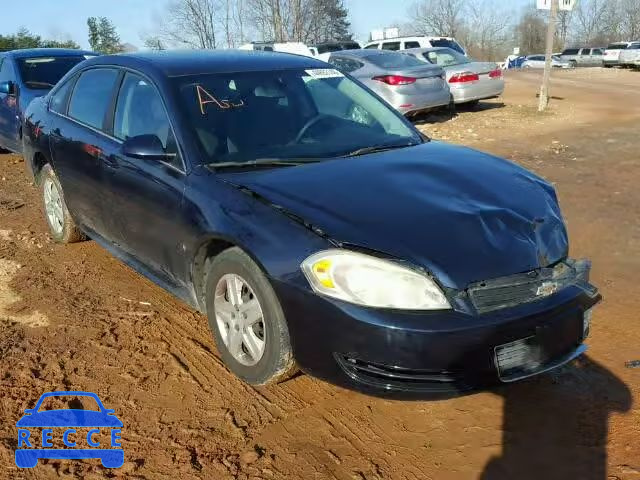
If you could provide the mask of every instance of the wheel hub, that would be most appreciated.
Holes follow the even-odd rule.
[[[225,346],[234,359],[246,366],[252,366],[258,363],[264,354],[266,342],[266,336],[263,313],[260,303],[248,283],[240,276],[236,274],[226,274],[219,280],[215,290],[214,307],[217,326]]]

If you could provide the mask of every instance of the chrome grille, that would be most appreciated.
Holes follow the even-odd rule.
[[[562,262],[551,268],[544,268],[525,273],[472,284],[467,290],[470,298],[476,310],[480,313],[492,311],[535,301],[545,298],[570,285],[587,282],[590,265],[586,262],[569,262]]]

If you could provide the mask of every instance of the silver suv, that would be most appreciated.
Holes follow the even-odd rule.
[[[602,48],[593,48],[585,47],[583,48],[573,48],[565,49],[560,56],[560,59],[568,62],[571,67],[586,67],[603,66],[603,55],[604,53]]]

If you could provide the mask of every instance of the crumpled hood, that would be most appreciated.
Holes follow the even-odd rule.
[[[471,149],[433,142],[419,146],[353,158],[332,160],[304,166],[224,174],[222,178],[236,185],[245,187],[319,228],[335,240],[379,251],[428,269],[446,286],[461,289],[474,282],[532,270],[556,262],[567,255],[568,245],[567,236],[553,188],[545,181],[515,164]]]

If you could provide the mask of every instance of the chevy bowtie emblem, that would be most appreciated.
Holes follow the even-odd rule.
[[[538,288],[536,292],[536,296],[548,296],[554,293],[558,290],[558,283],[556,282],[543,282]]]

